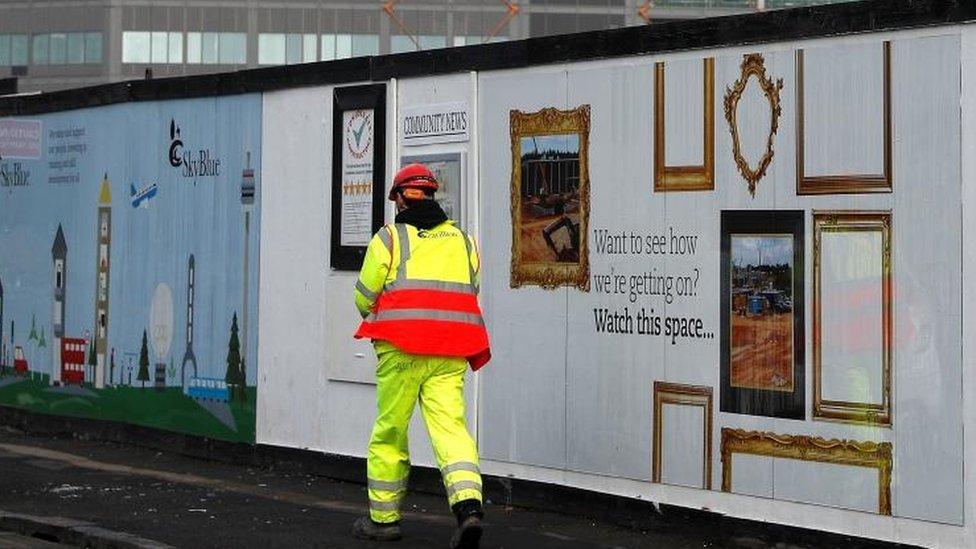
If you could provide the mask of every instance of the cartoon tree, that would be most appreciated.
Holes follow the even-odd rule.
[[[240,392],[239,386],[241,383],[241,367],[240,344],[238,333],[237,316],[235,311],[233,316],[227,358],[227,367],[225,377],[225,381],[232,392]]]
[[[146,330],[144,330],[139,359],[139,369],[137,379],[142,382],[142,388],[145,389],[145,384],[149,379],[149,361],[147,339],[147,335]]]
[[[115,368],[114,351],[113,347],[110,354],[110,368],[109,383],[110,385],[114,383],[114,372]]]

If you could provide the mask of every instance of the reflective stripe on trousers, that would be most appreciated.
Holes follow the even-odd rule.
[[[477,448],[466,427],[463,387],[467,363],[464,358],[410,355],[385,346],[379,353],[377,371],[377,417],[370,440],[367,459],[368,492],[371,518],[380,523],[394,522],[400,519],[399,504],[405,491],[410,466],[407,433],[412,413],[418,401],[425,421],[438,465],[441,470],[451,505],[465,499],[482,500]]]

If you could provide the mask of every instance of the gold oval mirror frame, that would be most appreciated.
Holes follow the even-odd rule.
[[[774,156],[773,141],[778,129],[778,121],[781,114],[780,93],[783,87],[783,79],[778,79],[775,83],[766,74],[763,55],[757,53],[743,55],[740,78],[731,87],[727,87],[724,99],[724,110],[733,142],[733,156],[739,171],[748,183],[750,194],[754,197],[757,184],[764,175]],[[766,140],[766,150],[754,170],[742,155],[736,119],[737,106],[750,79],[748,78],[755,76],[769,104],[771,111],[770,129]]]

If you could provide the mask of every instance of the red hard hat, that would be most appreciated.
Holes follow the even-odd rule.
[[[438,190],[439,186],[433,173],[425,166],[419,163],[412,163],[402,168],[396,173],[392,187],[389,194],[389,199],[394,200],[398,190],[402,189],[413,188],[434,191]]]

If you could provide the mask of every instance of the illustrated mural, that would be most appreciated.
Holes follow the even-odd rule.
[[[18,151],[40,151],[41,155],[17,159],[18,173],[27,174],[25,184],[6,187],[0,200],[0,304],[0,341],[0,405],[58,414],[114,420],[230,440],[254,441],[257,337],[247,324],[256,317],[257,262],[260,204],[256,199],[259,180],[261,97],[238,97],[121,105],[41,116],[15,123],[38,129],[35,144],[22,144]],[[17,325],[30,326],[25,334],[13,331]],[[0,150],[6,164],[13,151]]]

